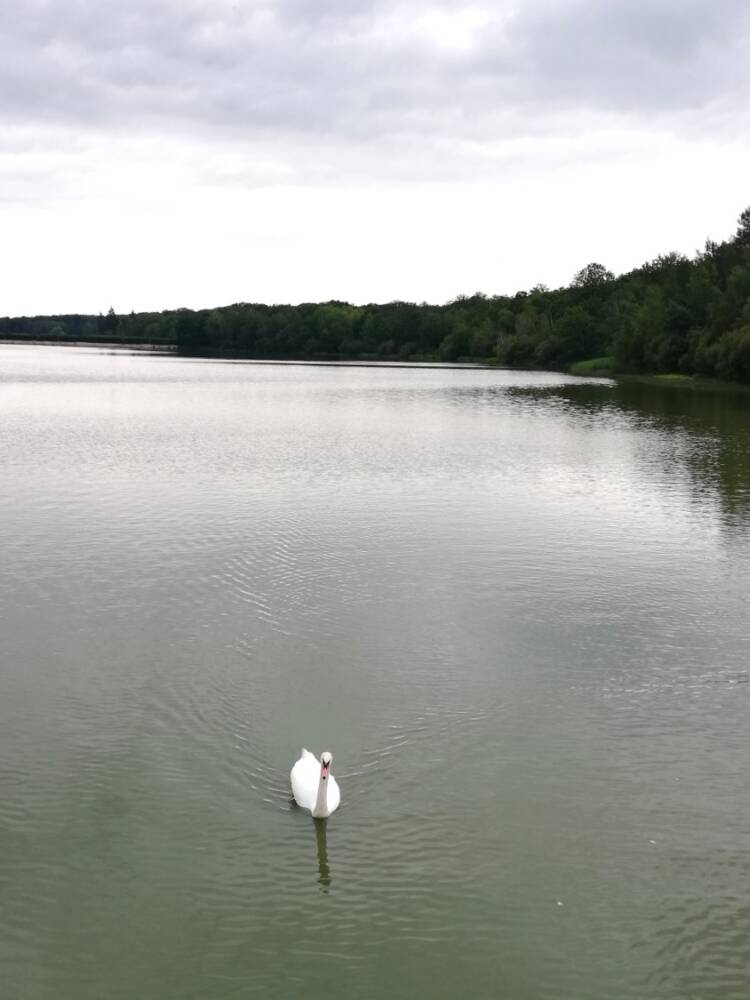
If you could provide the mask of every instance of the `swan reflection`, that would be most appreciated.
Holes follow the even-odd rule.
[[[313,819],[316,833],[317,845],[318,868],[319,872],[318,882],[322,891],[327,893],[332,881],[328,862],[327,847],[327,821],[324,819]]]

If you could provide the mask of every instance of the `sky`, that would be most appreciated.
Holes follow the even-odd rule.
[[[0,315],[196,308],[254,301],[446,302],[462,293],[506,294],[541,283],[558,288],[591,260],[620,273],[673,249],[692,255],[708,238],[727,239],[750,198],[750,3],[741,0],[361,0],[2,0],[0,24]]]

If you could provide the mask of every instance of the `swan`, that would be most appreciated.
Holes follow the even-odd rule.
[[[300,757],[293,766],[290,777],[294,799],[299,806],[308,809],[314,818],[326,818],[340,805],[340,791],[334,776],[329,773],[332,761],[332,754],[327,751],[322,752],[320,761],[304,747]]]

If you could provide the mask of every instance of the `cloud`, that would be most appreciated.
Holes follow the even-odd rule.
[[[208,304],[243,299],[368,298],[414,297],[441,301],[461,291],[505,289],[565,281],[592,256],[618,271],[671,247],[691,252],[709,235],[728,234],[746,198],[750,19],[745,0],[361,0],[5,0],[0,7],[0,194],[4,223],[4,311]]]
[[[533,133],[536,121],[567,116],[624,114],[647,121],[656,113],[714,114],[717,101],[743,115],[748,95],[747,43],[750,39],[750,14],[745,0],[630,0],[626,3],[595,0],[528,0],[524,3],[466,4],[417,0],[407,5],[389,0],[279,0],[275,4],[253,0],[67,0],[5,0],[0,17],[5,57],[0,68],[3,120],[61,124],[82,128],[120,127],[138,131],[177,130],[193,134],[219,133],[244,142],[282,136],[325,136],[340,143],[379,142],[403,136],[509,139]]]
[[[509,40],[517,52],[515,85],[532,99],[565,106],[577,101],[590,108],[646,115],[660,111],[681,112],[710,107],[715,101],[727,99],[739,109],[748,96],[747,43],[750,37],[750,10],[744,0],[708,3],[703,0],[630,0],[626,3],[607,3],[578,0],[572,3],[535,3],[515,26]]]

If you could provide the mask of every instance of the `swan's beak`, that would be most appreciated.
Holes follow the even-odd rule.
[[[321,768],[321,778],[324,780],[328,777],[329,765],[324,763]]]

